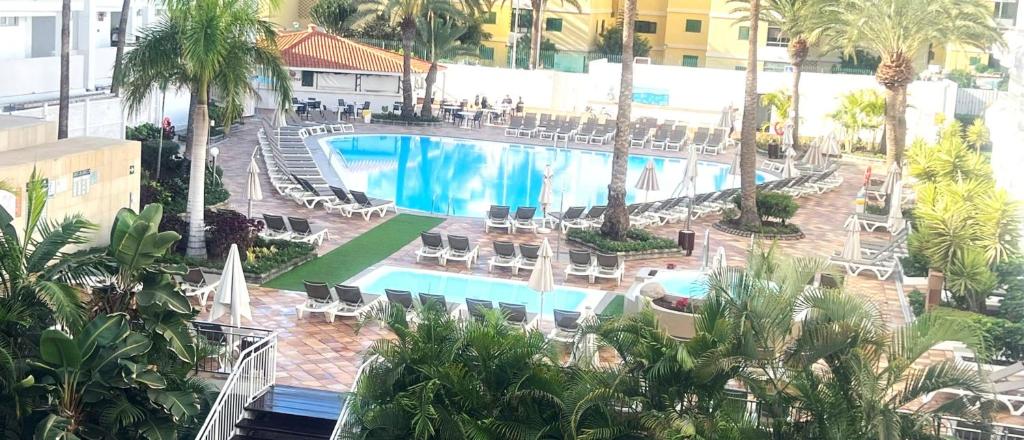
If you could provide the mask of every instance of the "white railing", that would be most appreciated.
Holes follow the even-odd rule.
[[[275,383],[278,333],[275,331],[265,338],[242,350],[232,371],[228,377],[195,440],[229,440],[234,433],[236,423],[244,417],[245,406]]]
[[[351,406],[351,402],[354,398],[357,386],[362,375],[366,367],[377,360],[379,356],[375,355],[364,361],[357,371],[350,390],[350,394],[346,398],[333,431],[329,438],[333,440],[341,440],[343,431],[346,429]]]

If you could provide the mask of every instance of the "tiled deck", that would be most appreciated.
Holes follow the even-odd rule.
[[[371,325],[356,334],[353,320],[341,318],[329,325],[318,315],[298,321],[293,307],[302,301],[302,294],[249,286],[253,299],[254,325],[280,330],[279,382],[287,384],[345,391],[351,384],[363,353],[376,339],[388,333]],[[863,175],[862,165],[847,162],[841,170],[846,182],[836,190],[822,195],[799,199],[800,209],[792,222],[801,226],[807,236],[804,240],[779,242],[779,249],[786,254],[824,257],[841,248],[845,235],[841,225],[853,206],[853,200]],[[328,228],[332,236],[319,251],[324,254],[379,223],[377,217],[368,223],[358,217],[346,218],[317,209],[309,210],[277,195],[264,174],[264,199],[253,204],[253,215],[258,216],[263,212],[308,217],[316,228]],[[244,189],[248,159],[256,147],[257,123],[250,123],[232,132],[231,137],[219,145],[221,152],[218,162],[224,169],[224,180],[233,195],[229,203],[232,208],[245,213]],[[482,218],[449,218],[437,228],[440,232],[467,235],[480,245],[482,263],[492,255],[491,241],[539,242],[544,235],[484,233]],[[876,303],[887,321],[894,325],[902,325],[903,319],[894,283],[879,281],[872,276],[848,277],[849,290]],[[409,133],[508,141],[496,127],[470,131],[449,126],[425,129],[356,124],[357,133]],[[629,286],[628,277],[643,266],[662,267],[671,263],[683,268],[697,268],[700,264],[699,250],[691,257],[663,258],[626,263],[627,281],[618,287],[612,280],[589,286],[583,278],[570,279],[567,284],[623,293]],[[700,238],[710,228],[711,250],[724,245],[730,264],[742,264],[750,240],[725,234],[711,228],[718,215],[694,220],[692,226]],[[379,264],[440,270],[487,276],[486,264],[478,264],[470,271],[461,265],[437,266],[433,264],[416,264],[414,254],[420,243],[415,241]],[[681,225],[672,224],[652,229],[660,235],[673,238]],[[556,275],[565,267],[568,244],[562,241],[562,252],[555,265]],[[703,159],[730,163],[734,149],[724,154]],[[888,238],[886,233],[865,233],[865,237]],[[509,272],[500,272],[491,276],[513,278]],[[558,236],[552,233],[546,235],[554,246]],[[515,143],[530,143],[531,139],[516,139]],[[664,155],[682,155],[678,153],[653,152]],[[520,275],[524,281],[528,275]]]

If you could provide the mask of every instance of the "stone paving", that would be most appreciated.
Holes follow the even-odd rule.
[[[303,294],[250,286],[253,301],[254,325],[280,330],[279,383],[335,390],[347,390],[351,384],[363,354],[375,339],[386,336],[388,332],[371,325],[356,333],[354,320],[341,318],[328,325],[319,314],[298,321],[294,306],[303,300]],[[843,221],[851,211],[866,165],[846,162],[841,170],[845,182],[833,192],[799,199],[800,208],[792,222],[799,225],[807,235],[804,240],[779,242],[779,250],[784,254],[825,257],[841,248],[845,235],[842,228]],[[480,246],[480,263],[470,270],[459,264],[442,267],[432,263],[416,264],[414,254],[419,245],[418,239],[377,265],[410,267],[527,280],[528,272],[516,277],[505,271],[488,274],[485,262],[493,255],[491,242],[495,240],[536,243],[546,236],[555,248],[559,235],[523,233],[513,235],[497,232],[483,233],[483,219],[452,217],[435,229],[443,233],[467,235]],[[367,223],[360,217],[347,218],[318,209],[308,209],[278,195],[263,174],[262,178],[264,199],[253,203],[253,217],[268,213],[308,217],[315,228],[327,228],[332,235],[318,251],[323,254],[380,223],[376,217]],[[233,195],[227,203],[233,209],[245,212],[247,205],[245,198],[246,167],[255,148],[258,123],[251,121],[232,132],[232,136],[218,145],[221,152],[217,162],[224,168],[223,180]],[[876,304],[887,322],[895,327],[904,322],[894,281],[880,281],[869,275],[846,278],[849,291],[868,298]],[[589,286],[583,278],[572,277],[565,284],[619,293],[626,291],[631,283],[630,276],[642,267],[664,267],[670,263],[682,268],[699,268],[700,258],[698,250],[691,258],[682,256],[626,262],[626,281],[619,287],[610,279]],[[408,133],[507,141],[500,129],[488,127],[470,131],[450,126],[426,129],[357,124],[356,133]],[[710,229],[710,248],[724,247],[730,264],[741,265],[750,239],[727,235],[710,227],[719,217],[715,215],[692,221],[692,227],[698,234],[698,247],[705,231]],[[567,262],[568,243],[561,241],[561,253],[555,261],[555,274],[560,274]],[[674,237],[682,225],[671,224],[649,229],[661,236]],[[736,149],[732,148],[721,156],[701,158],[729,164]],[[864,238],[886,239],[889,234],[864,232]],[[678,155],[682,154],[643,150],[643,154]],[[514,143],[529,144],[537,140],[517,138]],[[571,143],[571,148],[590,148]],[[611,150],[606,146],[598,149]]]

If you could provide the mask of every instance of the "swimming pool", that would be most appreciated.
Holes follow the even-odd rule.
[[[374,197],[392,199],[401,208],[448,215],[481,217],[490,205],[537,206],[546,164],[552,165],[554,194],[551,210],[578,205],[590,206],[605,204],[611,166],[611,153],[437,137],[401,135],[347,135],[324,138],[320,140],[333,168],[348,188],[364,190]],[[627,185],[627,203],[663,199],[670,196],[681,179],[685,169],[686,159],[660,158],[631,154],[628,162]],[[698,162],[697,193],[738,186],[737,179],[728,175],[729,165],[715,162]],[[645,193],[632,189],[648,159],[653,159],[661,190]],[[759,173],[756,181],[763,182],[766,176]]]
[[[517,304],[525,304],[528,311],[536,313],[540,308],[540,295],[528,287],[526,282],[448,273],[435,271],[384,266],[374,270],[351,283],[358,286],[366,293],[383,294],[385,288],[411,291],[415,295],[422,293],[443,294],[449,302],[464,304],[466,297],[493,301],[496,308],[499,301]],[[599,291],[556,285],[555,291],[544,294],[544,306],[546,317],[554,309],[583,311],[585,307],[594,308],[604,295]]]
[[[694,298],[704,298],[707,294],[707,275],[699,271],[691,270],[660,270],[656,275],[646,282],[656,282],[662,285],[669,294],[676,296]]]

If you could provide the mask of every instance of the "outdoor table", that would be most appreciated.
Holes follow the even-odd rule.
[[[463,117],[462,128],[471,129],[472,119],[476,113],[472,111],[461,111],[457,113]]]

